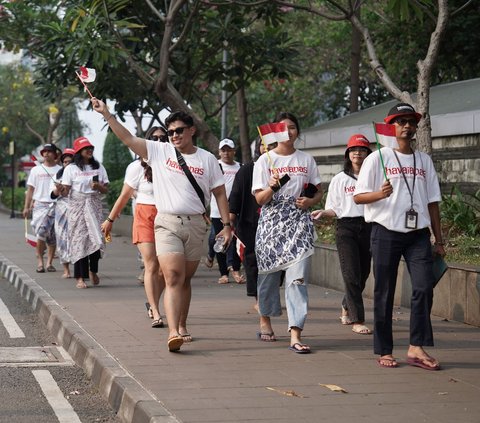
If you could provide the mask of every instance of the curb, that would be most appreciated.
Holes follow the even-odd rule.
[[[0,274],[8,280],[31,306],[33,310],[62,347],[67,351],[78,366],[83,369],[86,375],[94,384],[123,423],[182,423],[173,415],[131,375],[66,312],[55,300],[24,271],[0,254]]]

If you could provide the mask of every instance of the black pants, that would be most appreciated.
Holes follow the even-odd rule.
[[[244,259],[243,263],[246,276],[246,282],[247,296],[257,297],[257,290],[258,268],[255,250],[255,245],[256,225],[252,224],[246,224],[241,226],[237,226],[238,235],[241,241],[245,244]]]
[[[74,263],[74,278],[78,278],[89,279],[89,271],[93,273],[98,273],[98,264],[100,257],[100,250],[98,250],[93,253],[81,259]]]
[[[222,275],[228,275],[228,267],[231,266],[234,271],[239,271],[241,266],[241,262],[236,251],[236,240],[234,236],[226,252],[224,253],[215,253],[213,250],[213,245],[215,242],[214,236],[216,235],[223,229],[223,224],[220,218],[211,218],[212,225],[214,230],[214,235],[209,237],[209,253],[210,257],[216,256],[220,273]],[[213,253],[215,255],[210,255]]]
[[[410,324],[410,345],[419,346],[433,346],[433,334],[430,315],[433,301],[433,290],[434,278],[432,269],[433,263],[432,249],[430,241],[430,232],[428,228],[403,233],[391,231],[378,224],[374,223],[372,227],[371,242],[375,280],[374,301],[374,353],[381,355],[393,354],[392,314],[398,267],[402,255],[406,262],[412,285],[412,290]]]
[[[371,224],[365,222],[363,217],[356,217],[352,218],[344,218],[337,220],[336,235],[336,241],[340,264],[345,287],[345,295],[342,302],[342,307],[348,311],[349,319],[353,322],[365,322],[365,316],[364,305],[362,295],[368,277],[370,272],[371,263],[370,242]]]

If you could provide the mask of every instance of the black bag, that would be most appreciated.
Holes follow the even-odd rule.
[[[306,184],[305,184],[300,196],[301,197],[313,198],[315,194],[316,194],[318,190],[316,186],[310,183]]]

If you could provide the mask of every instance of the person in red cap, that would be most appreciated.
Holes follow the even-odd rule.
[[[429,370],[440,370],[440,363],[425,351],[424,346],[433,346],[433,334],[430,315],[433,301],[433,288],[435,282],[433,272],[433,254],[445,255],[439,209],[441,194],[437,175],[432,160],[428,154],[414,150],[414,139],[418,123],[421,117],[410,104],[398,103],[388,113],[385,122],[394,125],[397,144],[396,148],[384,147],[368,156],[361,169],[356,186],[354,198],[356,204],[365,204],[365,221],[372,222],[371,243],[375,280],[374,299],[374,353],[380,355],[376,363],[385,368],[398,368],[398,362],[393,355],[392,315],[398,268],[401,257],[405,259],[411,280],[412,288],[409,347],[407,353],[407,364]],[[430,226],[435,240],[432,253]]]
[[[56,270],[53,264],[56,243],[54,230],[55,210],[54,200],[50,197],[51,189],[51,182],[61,167],[56,163],[59,150],[54,144],[45,144],[40,152],[43,158],[43,163],[34,167],[30,172],[27,182],[27,187],[23,215],[26,219],[32,211],[32,220],[31,224],[37,238],[36,254],[37,258],[37,273],[45,273],[44,256],[48,246],[46,266],[46,270],[50,272],[55,272]]]
[[[345,293],[342,303],[342,313],[340,318],[343,325],[352,325],[352,331],[358,334],[367,335],[373,333],[365,324],[365,313],[362,295],[368,277],[370,273],[371,258],[370,249],[370,240],[371,224],[364,221],[364,206],[356,204],[353,199],[357,179],[364,160],[371,152],[369,140],[363,134],[355,134],[350,137],[345,151],[344,170],[333,177],[330,183],[325,206],[325,210],[317,210],[312,212],[312,216],[317,223],[322,217],[336,217],[336,242],[340,265],[345,287]]]
[[[73,163],[66,167],[62,179],[62,188],[69,197],[68,218],[68,254],[70,261],[74,263],[74,276],[77,288],[88,288],[84,280],[89,279],[95,285],[99,285],[98,264],[104,249],[104,238],[100,228],[103,220],[102,194],[107,194],[109,181],[105,168],[93,157],[94,147],[86,137],[79,137],[74,142],[73,148],[74,150]]]
[[[71,277],[69,263],[70,263],[70,259],[68,255],[68,226],[67,221],[68,199],[66,192],[61,184],[63,175],[65,169],[73,160],[74,150],[66,147],[60,157],[60,161],[63,167],[58,171],[51,185],[51,198],[56,199],[55,212],[55,226],[56,248],[57,254],[64,268],[62,278],[66,279]]]

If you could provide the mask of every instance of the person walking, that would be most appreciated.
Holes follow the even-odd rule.
[[[243,265],[245,270],[246,278],[246,286],[247,296],[255,298],[255,308],[258,312],[257,292],[258,266],[255,251],[255,239],[258,223],[260,211],[260,207],[252,193],[252,187],[253,171],[255,162],[254,160],[241,166],[235,177],[229,198],[230,216],[230,220],[234,226],[239,239],[244,243]],[[257,138],[255,146],[255,161],[266,151],[260,138]],[[266,147],[270,150],[276,147],[278,143],[271,143]]]
[[[322,196],[319,173],[314,158],[295,148],[295,143],[300,133],[300,129],[297,118],[291,113],[285,112],[277,115],[275,122],[283,122],[288,130],[288,138],[267,154],[262,155],[254,165],[252,191],[258,204],[262,206],[256,236],[256,253],[259,271],[258,284],[258,302],[260,318],[260,330],[257,334],[260,340],[270,342],[276,339],[271,323],[271,317],[281,315],[280,290],[281,272],[285,269],[285,296],[290,336],[290,349],[296,353],[310,353],[310,347],[302,342],[301,335],[307,315],[308,305],[308,284],[311,258],[314,252],[314,229],[308,208],[319,202]],[[313,187],[312,197],[304,192],[306,186]],[[285,179],[284,174],[288,175],[289,180],[282,184]]]
[[[319,222],[322,217],[336,217],[336,243],[345,289],[345,294],[342,301],[342,310],[340,318],[343,325],[352,325],[352,331],[357,334],[368,335],[373,332],[365,325],[365,312],[362,294],[369,274],[371,265],[370,243],[371,223],[365,223],[363,205],[357,205],[353,199],[357,178],[364,160],[371,152],[369,140],[361,133],[350,136],[344,156],[344,170],[333,177],[329,185],[325,206],[325,210],[318,210],[311,212],[315,223]]]
[[[212,229],[208,244],[209,250],[207,257],[207,267],[212,267],[214,257],[218,258],[217,259],[220,276],[218,283],[223,284],[229,283],[229,273],[231,270],[234,281],[239,284],[245,283],[245,278],[240,272],[241,262],[236,250],[236,239],[234,238],[225,252],[216,253],[213,249],[216,235],[222,230],[223,226],[219,209],[215,197],[212,197],[210,204],[210,216],[212,225]],[[220,159],[218,161],[224,175],[227,199],[229,198],[232,188],[235,176],[241,168],[241,164],[234,160],[236,150],[234,141],[230,139],[226,138],[219,142],[219,155]]]
[[[101,196],[107,193],[109,181],[105,168],[93,157],[94,147],[86,137],[79,137],[74,142],[73,148],[75,153],[73,159],[73,163],[67,166],[63,174],[62,186],[69,198],[67,215],[68,221],[68,237],[69,241],[68,254],[74,265],[74,276],[77,288],[81,289],[88,288],[84,280],[89,279],[94,285],[98,285],[100,281],[98,275],[99,261],[103,254],[105,243],[100,227],[103,220],[103,212]]]
[[[54,224],[55,222],[55,200],[51,198],[51,183],[57,173],[62,168],[57,163],[59,149],[53,144],[45,144],[41,149],[40,153],[43,158],[43,163],[36,166],[31,170],[27,181],[27,187],[23,212],[23,216],[26,220],[31,213],[32,217],[31,225],[37,238],[36,252],[37,262],[36,272],[41,273],[45,273],[45,264],[44,259],[45,251],[47,251],[46,269],[49,273],[57,271],[53,265],[53,261],[55,254],[56,244]]]
[[[207,225],[205,217],[205,206],[209,201],[211,193],[216,197],[224,228],[218,235],[224,237],[224,246],[228,245],[232,236],[223,174],[214,155],[194,145],[195,127],[191,116],[181,111],[173,112],[165,121],[169,143],[160,143],[143,139],[133,135],[111,115],[104,102],[93,97],[91,101],[94,110],[101,114],[119,139],[152,167],[153,189],[157,214],[155,221],[155,238],[157,258],[165,278],[164,306],[168,323],[169,333],[167,343],[168,350],[172,352],[179,351],[184,342],[182,335],[187,335],[187,320],[191,299],[191,279],[195,273],[202,256]]]
[[[404,256],[411,279],[412,288],[409,347],[407,353],[407,364],[430,370],[440,370],[439,361],[427,353],[423,347],[434,345],[430,313],[432,308],[434,276],[432,268],[433,262],[430,226],[434,236],[433,254],[445,255],[439,209],[441,194],[437,175],[431,158],[426,153],[414,151],[414,138],[418,123],[422,116],[408,103],[397,103],[388,113],[384,120],[388,124],[394,125],[398,147],[394,148],[384,147],[368,156],[361,169],[356,186],[354,200],[358,204],[365,204],[365,221],[372,222],[371,243],[375,280],[374,299],[374,353],[378,355],[377,363],[384,368],[398,368],[398,362],[393,354],[392,313],[399,261]]]
[[[68,199],[67,194],[62,185],[62,179],[65,168],[72,163],[75,152],[70,148],[65,148],[60,158],[60,161],[63,167],[56,174],[51,186],[51,198],[56,200],[55,213],[55,226],[56,248],[57,254],[63,267],[63,271],[62,278],[66,279],[71,277],[70,268],[70,259],[68,255],[68,220],[67,216],[68,206]]]
[[[159,301],[165,286],[165,282],[156,256],[155,245],[154,222],[157,212],[153,193],[152,168],[140,158],[130,163],[126,170],[123,188],[105,221],[101,225],[102,232],[108,237],[111,231],[114,222],[120,215],[124,207],[136,192],[136,204],[134,212],[132,231],[132,241],[137,247],[142,257],[144,265],[144,286],[147,299],[147,308],[148,314],[153,320],[151,324],[152,328],[157,328],[165,326],[159,310]],[[153,126],[146,132],[145,139],[157,141],[168,142],[168,138],[164,129],[158,126]]]

